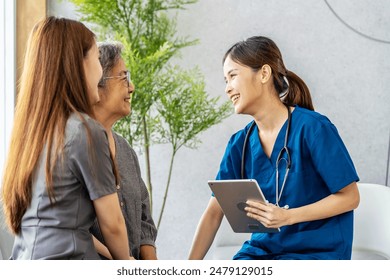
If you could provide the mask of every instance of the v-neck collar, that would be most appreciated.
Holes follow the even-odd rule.
[[[259,131],[257,125],[255,127],[252,133],[252,135],[250,135],[250,145],[253,156],[255,160],[260,159],[262,160],[259,162],[264,162],[272,168],[275,166],[276,158],[280,150],[283,148],[285,135],[287,126],[287,120],[286,120],[281,128],[278,133],[277,137],[273,146],[272,151],[270,157],[267,156],[263,148],[261,141],[260,142]]]
[[[276,163],[276,159],[281,149],[283,148],[286,131],[287,130],[288,118],[284,123],[279,131],[274,144],[270,157],[267,156],[263,149],[262,143],[261,143],[259,135],[259,130],[256,124],[251,134],[249,139],[250,147],[252,152],[253,158],[256,162],[262,162],[267,165],[268,168],[274,169]],[[292,110],[290,118],[293,119],[293,114],[297,108],[297,105],[294,110]],[[290,129],[291,130],[291,126]]]

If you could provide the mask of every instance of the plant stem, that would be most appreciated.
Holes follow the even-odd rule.
[[[148,135],[146,118],[144,116],[142,120],[143,124],[144,143],[145,155],[146,174],[146,178],[147,182],[146,181],[148,192],[149,192],[150,202],[150,210],[152,214],[153,212],[153,196],[152,189],[151,172],[150,153],[150,145]]]
[[[163,200],[162,208],[161,208],[159,217],[157,226],[157,230],[158,230],[160,225],[165,207],[166,202],[169,188],[172,172],[173,168],[174,158],[177,150],[174,149],[171,157],[169,169],[168,177],[166,186],[164,195]]]

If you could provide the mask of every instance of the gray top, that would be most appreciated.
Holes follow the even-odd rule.
[[[131,253],[134,258],[139,259],[140,255],[140,245],[150,245],[155,246],[155,242],[157,234],[157,230],[151,215],[150,210],[149,195],[144,182],[141,177],[140,169],[138,159],[136,154],[127,141],[121,136],[113,132],[116,148],[116,161],[118,166],[120,177],[120,183],[117,189],[119,199],[126,224],[129,243],[131,249]],[[97,239],[104,243],[102,235],[98,227],[97,222],[91,230]]]
[[[92,200],[116,192],[115,185],[115,177],[112,171],[112,162],[110,155],[107,137],[104,128],[88,116],[84,115],[91,133],[92,148],[88,145],[89,141],[85,127],[77,114],[72,114],[67,121],[63,153],[64,157],[62,164],[59,159],[55,165],[53,172],[53,183],[56,203],[51,205],[46,189],[45,172],[46,148],[44,149],[35,171],[35,178],[32,184],[33,191],[31,204],[22,218],[21,231],[15,238],[11,259],[100,259],[94,248],[93,241],[89,231],[96,217]]]

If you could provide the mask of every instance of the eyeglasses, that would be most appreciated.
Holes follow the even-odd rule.
[[[126,79],[128,87],[130,85],[131,81],[131,76],[129,71],[127,71],[125,75],[115,76],[106,77],[102,78],[105,80],[108,79],[112,79],[119,78]]]

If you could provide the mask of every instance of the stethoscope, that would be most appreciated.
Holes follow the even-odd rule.
[[[288,116],[286,132],[284,141],[284,145],[280,151],[277,157],[275,166],[276,170],[276,177],[275,192],[276,194],[275,205],[279,207],[279,202],[281,198],[291,166],[291,160],[289,150],[287,144],[289,133],[291,121],[291,112],[290,107],[286,105],[288,112]],[[257,122],[253,121],[246,134],[244,142],[242,151],[241,170],[241,178],[244,179],[245,161],[245,157],[247,142],[248,144],[250,134]],[[279,194],[279,165],[281,161],[286,161],[286,171],[283,180],[281,188]],[[290,205],[286,205],[282,207],[287,210]],[[286,158],[282,157],[284,152],[286,154]]]

